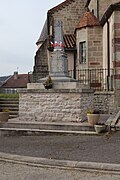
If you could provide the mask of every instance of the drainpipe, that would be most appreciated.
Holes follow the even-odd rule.
[[[99,0],[97,0],[97,17],[99,20]]]
[[[107,60],[108,68],[107,66],[108,70],[107,83],[108,92],[110,89],[110,35],[109,37],[110,31],[110,27],[108,19],[107,21],[107,56],[108,56]]]
[[[76,50],[74,50],[74,79],[76,79]]]

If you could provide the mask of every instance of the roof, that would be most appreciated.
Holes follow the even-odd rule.
[[[85,27],[94,26],[99,26],[100,24],[99,20],[98,19],[91,11],[87,10],[84,14],[82,18],[81,18],[79,23],[77,27],[75,28],[78,29]]]
[[[47,30],[47,20],[46,20],[43,27],[42,31],[38,40],[36,43],[37,44],[41,43],[39,42],[44,42],[47,38],[48,37]]]
[[[9,79],[11,75],[7,76],[1,76],[0,79],[0,85],[1,85]]]
[[[0,82],[5,82],[11,75],[7,76],[1,76],[0,78]]]
[[[64,43],[65,49],[75,49],[76,45],[76,36],[73,34],[65,34],[64,37]]]
[[[120,2],[113,4],[110,5],[104,14],[102,18],[100,23],[102,24],[100,25],[104,25],[105,23],[110,17],[113,12],[113,11],[117,10],[115,11],[119,10],[120,12]]]
[[[31,76],[31,73],[28,77],[28,74],[17,74],[17,79],[16,77],[15,79],[13,74],[2,86],[2,88],[23,88],[27,87],[27,83],[29,82],[29,76]]]
[[[62,9],[63,8],[69,5],[71,3],[76,1],[74,0],[65,0],[65,1],[54,7],[49,10],[48,13],[53,13],[57,11]]]

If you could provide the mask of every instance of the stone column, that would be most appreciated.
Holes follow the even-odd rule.
[[[66,53],[64,52],[64,48],[63,31],[63,25],[62,21],[58,20],[56,20],[54,24],[54,30],[55,34],[54,39],[54,50],[51,56],[50,63],[50,75],[52,78],[56,78],[57,80],[62,77],[67,77],[68,75],[68,62]]]

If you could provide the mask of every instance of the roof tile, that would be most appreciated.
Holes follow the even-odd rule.
[[[70,49],[75,48],[76,44],[76,36],[73,34],[66,34],[65,33],[64,38],[65,49]]]
[[[99,20],[98,19],[93,13],[88,10],[84,13],[84,14],[82,18],[81,18],[79,23],[77,27],[76,28],[76,29],[80,29],[84,27],[95,26],[99,26],[100,24]]]
[[[27,75],[29,74],[18,74],[16,79],[15,77],[14,79],[14,75],[9,78],[2,86],[2,88],[23,88],[27,87],[27,83],[29,82],[29,77],[30,79],[31,74]]]

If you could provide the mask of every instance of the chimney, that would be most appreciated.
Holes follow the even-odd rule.
[[[18,71],[14,72],[14,80],[18,79],[18,72],[16,72]]]

